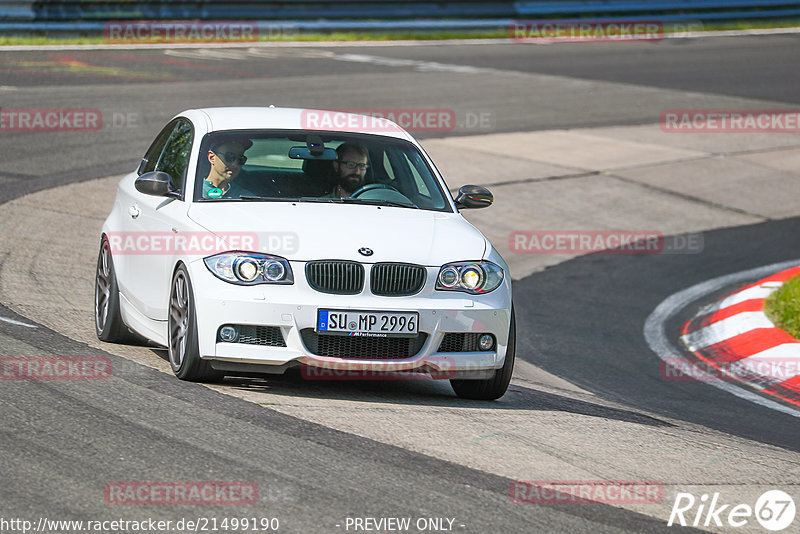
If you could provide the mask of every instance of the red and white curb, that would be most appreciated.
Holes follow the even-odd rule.
[[[765,299],[788,279],[800,275],[800,266],[779,272],[741,289],[706,308],[683,326],[681,339],[690,351],[706,363],[731,379],[739,380],[760,391],[800,407],[800,342],[773,324],[763,312]]]

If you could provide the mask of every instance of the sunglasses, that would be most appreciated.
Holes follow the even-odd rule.
[[[247,160],[247,156],[237,154],[233,152],[227,152],[221,153],[213,152],[224,159],[223,160],[228,164],[231,164],[237,161],[240,166],[245,164]]]

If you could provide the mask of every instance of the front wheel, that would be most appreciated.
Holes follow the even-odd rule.
[[[95,317],[96,335],[102,341],[114,343],[124,343],[132,340],[132,336],[123,321],[120,309],[119,290],[116,277],[109,243],[107,238],[103,236],[97,262],[95,288],[94,313]]]
[[[191,283],[185,265],[180,265],[174,274],[170,293],[168,327],[169,331],[168,348],[168,354],[171,367],[176,376],[182,380],[193,381],[215,381],[222,378],[222,374],[212,369],[208,361],[200,358],[195,308]]]
[[[512,304],[509,336],[504,364],[502,368],[495,370],[493,378],[478,380],[472,380],[454,379],[450,381],[451,385],[458,397],[467,399],[480,400],[495,400],[503,396],[507,390],[513,371],[515,356],[516,334],[514,309]]]

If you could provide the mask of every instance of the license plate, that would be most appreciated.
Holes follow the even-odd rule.
[[[417,312],[378,312],[343,310],[322,310],[318,311],[316,331],[322,333],[345,335],[357,337],[414,337],[418,332],[418,324],[419,318]]]

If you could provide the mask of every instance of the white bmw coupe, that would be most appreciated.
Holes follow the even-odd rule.
[[[167,348],[170,365],[179,379],[208,382],[235,374],[278,374],[297,366],[308,377],[324,379],[385,377],[449,379],[458,397],[496,400],[507,391],[515,359],[515,324],[508,266],[489,241],[458,212],[462,209],[487,207],[494,199],[483,186],[463,186],[454,200],[430,158],[411,135],[390,121],[339,111],[268,108],[191,109],[173,118],[157,136],[136,171],[121,179],[112,211],[103,225],[96,275],[95,317],[97,336],[107,342],[126,342],[135,333]]]

